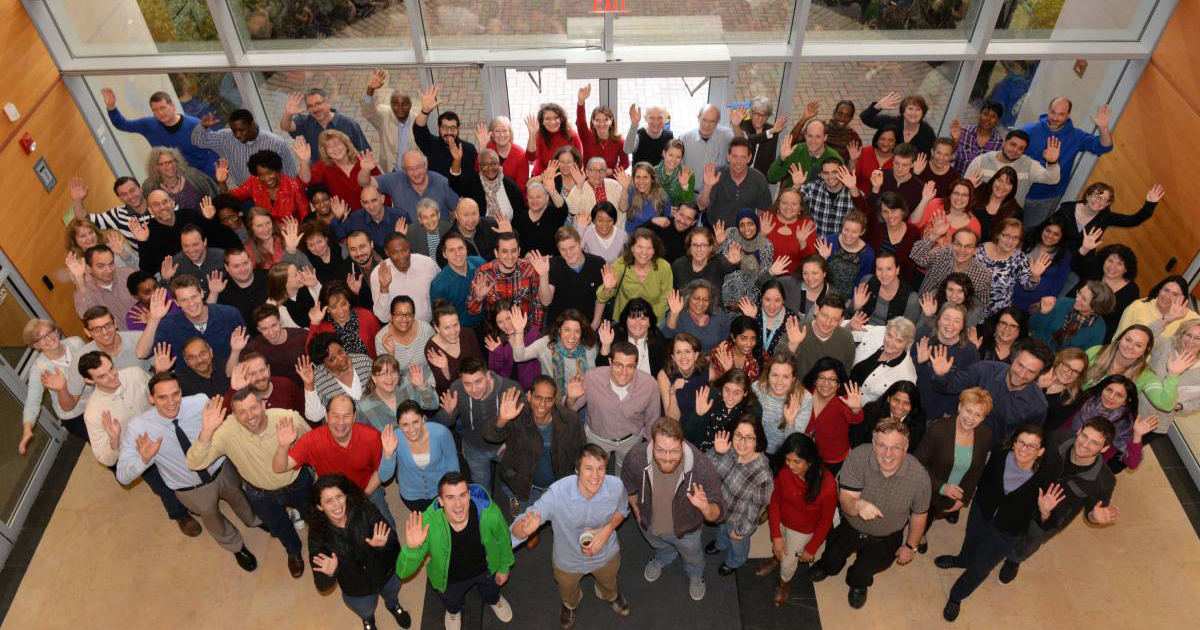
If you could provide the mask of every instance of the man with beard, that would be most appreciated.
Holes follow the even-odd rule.
[[[447,110],[441,112],[437,118],[437,135],[433,134],[428,125],[429,114],[444,102],[437,99],[439,87],[434,85],[419,93],[421,103],[419,112],[414,115],[413,134],[417,147],[429,158],[429,169],[445,177],[451,177],[453,153],[458,150],[460,172],[465,172],[472,175],[476,174],[477,149],[473,144],[460,139],[461,121],[455,112]]]
[[[257,395],[264,408],[269,410],[282,409],[301,413],[304,408],[304,398],[300,388],[289,379],[279,376],[273,376],[271,367],[264,355],[258,352],[251,351],[242,355],[230,378],[230,389],[224,393],[225,403],[231,407],[233,394],[244,389],[252,391]]]

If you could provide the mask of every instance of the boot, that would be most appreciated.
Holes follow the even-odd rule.
[[[773,600],[775,607],[780,607],[786,603],[789,599],[790,591],[790,581],[787,582],[780,580],[774,589]]]
[[[778,561],[773,557],[763,560],[755,570],[755,575],[758,577],[765,577],[776,571],[780,565]]]

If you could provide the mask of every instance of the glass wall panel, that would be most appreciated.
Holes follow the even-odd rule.
[[[82,57],[107,56],[148,55],[164,53],[188,53],[221,51],[221,46],[205,0],[46,0],[47,5],[72,55]]]
[[[439,98],[444,101],[438,112],[453,111],[459,116],[466,139],[473,141],[474,129],[478,122],[487,122],[485,98],[478,66],[464,67],[438,68],[432,70],[433,80],[439,87]]]
[[[411,28],[405,6],[401,0],[229,0],[229,5],[246,49],[255,50],[301,49],[308,50],[391,48],[405,48],[411,45]]]
[[[1086,41],[1131,41],[1138,40],[1158,0],[1024,0],[1020,2],[1005,2],[997,23],[994,39]]]
[[[576,108],[579,90],[585,86],[591,86],[591,91],[585,103],[585,108],[589,115],[594,107],[600,104],[599,91],[599,80],[568,80],[566,68],[543,68],[540,72],[536,70],[527,72],[523,70],[506,69],[506,78],[510,116],[513,122],[514,143],[523,147],[527,145],[529,134],[527,125],[523,119],[528,115],[535,115],[542,103],[553,102],[563,107],[567,115],[567,122],[574,130],[576,119]],[[625,128],[619,128],[620,133],[624,133]]]
[[[112,89],[116,98],[117,111],[127,120],[152,116],[149,104],[150,95],[159,91],[169,94],[182,112],[199,118],[211,113],[218,117],[217,128],[223,127],[230,112],[244,106],[232,73],[170,73],[168,74],[100,75],[87,77],[87,84],[97,102],[102,108],[105,102],[101,90],[107,88]],[[141,135],[117,130],[110,119],[108,123],[111,133],[139,181],[146,177],[145,163],[151,145]]]
[[[755,43],[787,41],[790,33],[795,0],[700,0],[696,2],[684,3],[668,0],[625,0],[629,14],[618,14],[614,24],[614,37],[617,44],[646,45],[712,43]]]
[[[580,0],[514,0],[507,2],[492,0],[419,0],[424,22],[426,40],[430,48],[532,48],[600,46],[603,33],[603,17],[592,13],[592,3]]]
[[[784,68],[784,63],[753,62],[739,64],[734,90],[734,100],[740,102],[749,101],[756,97],[763,96],[771,99],[773,108],[778,109],[778,105]]]
[[[1046,112],[1050,101],[1064,95],[1074,104],[1073,123],[1091,132],[1093,125],[1088,117],[1096,113],[1092,106],[1098,99],[1099,91],[1106,82],[1105,78],[1125,64],[1125,60],[1052,60],[1043,61],[1027,60],[1007,60],[999,62],[985,62],[972,89],[968,105],[959,115],[963,124],[974,124],[982,104],[987,101],[996,101],[1005,109],[999,124],[1006,128],[1019,127],[1036,120]]]
[[[667,127],[677,137],[687,131],[698,127],[697,119],[701,108],[709,101],[709,83],[707,77],[672,77],[670,78],[624,78],[617,81],[617,93],[618,97],[616,111],[620,128],[627,131],[630,123],[629,110],[631,104],[636,104],[644,115],[650,105],[659,105],[668,111]]]
[[[806,28],[806,39],[817,41],[906,40],[963,40],[968,38],[977,18],[982,0],[815,0],[811,3]]]

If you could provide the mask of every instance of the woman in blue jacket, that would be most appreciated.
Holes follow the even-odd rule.
[[[1080,289],[1075,298],[1057,298],[1050,296],[1041,298],[1038,312],[1031,317],[1030,324],[1032,335],[1045,342],[1055,351],[1066,347],[1088,348],[1102,343],[1106,332],[1106,326],[1103,316],[1112,310],[1115,304],[1115,296],[1105,283],[1093,280],[1088,282]]]
[[[396,413],[399,429],[398,435],[394,424],[384,428],[382,439],[382,458],[378,473],[381,481],[386,481],[395,476],[402,501],[411,512],[421,512],[437,498],[437,482],[447,472],[459,472],[459,464],[453,436],[445,426],[437,423],[427,423],[419,405],[410,399],[398,404]]]

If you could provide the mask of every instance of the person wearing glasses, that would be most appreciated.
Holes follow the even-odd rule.
[[[980,235],[970,230],[957,230],[951,238],[949,246],[937,246],[937,237],[933,232],[913,245],[910,253],[913,264],[925,269],[925,276],[919,290],[922,294],[936,292],[942,281],[952,273],[963,273],[970,279],[976,296],[990,296],[992,282],[989,270],[976,256],[979,247]]]

